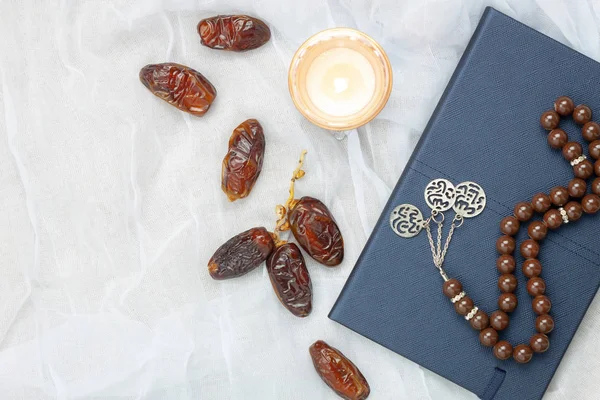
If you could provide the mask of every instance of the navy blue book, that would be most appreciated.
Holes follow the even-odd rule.
[[[466,221],[455,233],[443,267],[449,275],[460,280],[465,290],[479,308],[489,313],[496,310],[498,297],[495,242],[500,235],[499,221],[512,213],[514,205],[558,185],[566,185],[573,176],[572,168],[559,151],[551,149],[538,120],[542,112],[551,109],[556,98],[564,94],[600,113],[600,64],[491,8],[487,8],[436,109],[352,272],[329,317],[343,325],[469,390],[483,399],[504,400],[541,399],[600,284],[600,215],[585,215],[578,221],[549,234],[541,246],[540,259],[556,326],[550,334],[550,349],[542,354],[536,354],[528,364],[496,360],[491,349],[480,345],[477,332],[454,310],[453,305],[442,293],[443,280],[434,266],[425,232],[406,240],[394,234],[389,224],[390,213],[399,203],[415,204],[427,218],[429,211],[423,195],[426,184],[437,178],[446,178],[455,184],[473,180],[484,188],[488,203],[482,214]],[[520,304],[511,315],[510,326],[499,335],[513,344],[526,343],[535,331],[531,299],[526,290],[526,280],[521,271],[522,257],[516,255],[518,286],[516,292]],[[571,139],[584,144],[580,129],[569,118],[560,123]],[[521,229],[517,244],[525,238],[525,229]]]

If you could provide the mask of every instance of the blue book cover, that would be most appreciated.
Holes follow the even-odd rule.
[[[499,221],[511,213],[518,201],[529,201],[538,192],[548,192],[554,186],[567,184],[573,177],[572,168],[559,151],[550,148],[546,140],[547,132],[540,127],[539,118],[542,112],[552,108],[553,100],[562,95],[570,96],[577,104],[586,103],[600,114],[600,64],[491,8],[487,8],[436,109],[335,305],[329,318],[471,391],[483,399],[541,399],[600,284],[600,215],[585,215],[578,221],[549,234],[541,246],[540,259],[556,326],[550,334],[550,349],[542,354],[536,354],[528,364],[518,364],[513,360],[501,361],[495,358],[491,349],[480,345],[477,332],[455,311],[451,302],[442,293],[443,281],[434,265],[425,232],[411,239],[400,238],[390,229],[389,216],[394,207],[403,203],[412,203],[428,214],[423,194],[426,185],[433,179],[444,178],[453,182],[476,181],[487,193],[487,206],[482,214],[466,221],[455,233],[444,266],[449,275],[458,279],[478,307],[490,313],[496,310],[498,297],[495,242],[500,235]],[[516,292],[520,304],[511,315],[510,326],[499,335],[514,345],[528,342],[535,329],[535,317],[521,267],[523,259],[516,253],[518,286]],[[569,117],[560,124],[572,140],[585,144],[579,127]],[[517,244],[525,238],[525,229],[521,229]]]

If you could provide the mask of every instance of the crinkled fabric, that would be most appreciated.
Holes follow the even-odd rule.
[[[314,372],[307,347],[319,338],[325,340],[354,360],[372,385],[371,399],[472,399],[476,396],[326,318],[449,79],[486,5],[490,5],[595,59],[600,61],[600,3],[596,1],[448,0],[399,1],[395,0],[177,0],[3,1],[0,5],[0,260],[0,391],[2,399],[205,399],[316,400],[336,398]],[[306,320],[294,317],[277,302],[264,267],[237,279],[218,283],[210,278],[205,265],[216,248],[232,236],[253,226],[274,227],[275,205],[286,200],[289,179],[301,150],[307,148],[306,177],[297,182],[297,194],[317,197],[330,207],[345,237],[346,259],[338,268],[326,268],[306,257],[314,288],[314,310]],[[376,120],[340,141],[306,121],[295,109],[287,91],[287,68],[295,49],[312,33],[334,26],[348,26],[367,32],[382,44],[394,65],[394,89],[388,105]],[[546,394],[546,399],[595,399],[600,391],[600,301],[596,297]],[[218,97],[207,115],[199,119],[181,112],[152,96],[138,80],[138,70],[147,63],[179,62],[202,72],[218,89]],[[257,118],[264,127],[267,143],[264,168],[250,197],[230,204],[220,188],[221,165],[232,130],[246,118]],[[274,31],[271,42],[247,54],[216,51],[202,47],[195,26],[201,18],[225,13],[247,13],[265,19]]]

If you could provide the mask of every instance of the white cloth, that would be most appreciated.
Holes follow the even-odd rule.
[[[589,1],[512,1],[282,0],[177,0],[29,1],[0,2],[0,398],[4,399],[245,399],[276,400],[337,398],[316,376],[306,349],[317,339],[324,339],[354,360],[372,384],[372,399],[473,399],[474,395],[326,318],[474,29],[487,3],[593,58],[600,61],[600,3]],[[314,311],[307,319],[296,319],[277,302],[264,267],[236,280],[220,282],[210,279],[205,266],[213,251],[229,237],[253,226],[274,227],[274,206],[286,199],[290,175],[301,150],[307,148],[306,177],[297,183],[297,194],[322,198],[337,218],[346,242],[346,259],[340,267],[329,269],[307,260],[314,287]],[[351,26],[369,33],[384,46],[394,65],[394,91],[387,107],[374,122],[342,142],[307,122],[294,108],[287,90],[287,68],[293,52],[308,35],[332,26]],[[593,399],[600,391],[600,297],[596,297],[547,392],[546,399]],[[175,61],[200,70],[218,89],[218,98],[205,118],[186,115],[152,96],[138,80],[138,70],[148,63]],[[262,123],[268,141],[264,169],[250,197],[230,204],[220,189],[221,162],[232,130],[243,120],[253,117]],[[195,27],[201,18],[224,13],[249,13],[269,22],[274,36],[265,47],[243,54],[214,51],[201,46]]]

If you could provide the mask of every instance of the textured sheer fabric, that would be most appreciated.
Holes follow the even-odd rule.
[[[199,399],[321,400],[336,397],[314,373],[307,347],[319,338],[327,341],[354,360],[372,385],[372,399],[473,399],[474,395],[327,319],[327,314],[339,293],[473,31],[487,4],[600,61],[600,3],[593,1],[479,1],[315,0],[141,1],[107,0],[95,2],[3,1],[0,5],[0,250],[0,392],[3,399]],[[340,267],[328,269],[307,258],[314,289],[314,311],[306,320],[294,317],[277,302],[264,267],[236,280],[217,282],[210,279],[205,265],[216,248],[233,235],[254,226],[274,227],[274,206],[286,199],[289,179],[301,150],[307,148],[306,175],[297,185],[297,196],[312,195],[331,207],[346,240],[346,259]],[[394,66],[394,89],[387,107],[376,120],[340,141],[306,121],[294,108],[287,90],[287,67],[295,49],[312,33],[333,26],[347,26],[366,31],[384,46]],[[593,399],[600,390],[600,298],[595,299],[546,394],[547,399]],[[218,89],[217,99],[205,117],[197,118],[183,113],[152,96],[138,80],[138,70],[146,64],[168,61],[185,64],[202,72]],[[220,188],[221,163],[231,131],[246,118],[257,118],[264,127],[267,143],[264,169],[250,197],[230,204]],[[210,50],[200,45],[195,26],[201,18],[224,13],[249,13],[270,23],[273,39],[260,49],[242,54]]]

